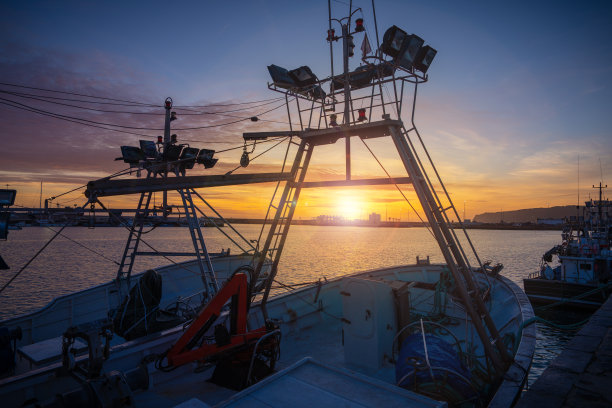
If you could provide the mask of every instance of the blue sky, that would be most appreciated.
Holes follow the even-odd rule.
[[[378,1],[376,7],[380,35],[392,24],[417,34],[439,51],[429,72],[430,81],[419,90],[417,123],[456,200],[470,202],[473,212],[575,203],[577,159],[580,155],[581,187],[585,195],[593,183],[612,181],[612,142],[610,109],[612,102],[612,3],[608,1],[519,1],[510,2],[492,1]],[[112,1],[4,1],[0,6],[0,75],[3,82],[159,103],[168,95],[181,105],[274,98],[265,85],[269,79],[266,66],[273,63],[290,68],[308,64],[321,78],[329,74],[326,1],[173,2],[145,1],[116,2]],[[0,106],[0,131],[11,157],[0,165],[0,181],[23,187],[23,198],[34,193],[29,184],[45,178],[59,191],[75,182],[116,170],[120,164],[109,162],[121,141],[120,135],[107,136],[95,130]],[[204,135],[190,135],[205,140],[230,140],[239,144],[241,127],[227,128]],[[355,1],[354,6],[364,8],[363,16],[372,45],[375,41],[370,1]],[[332,8],[337,17],[348,8],[348,2],[333,1]],[[65,160],[66,148],[78,149],[80,159]],[[351,63],[354,68],[360,63],[355,57]],[[357,50],[362,39],[356,38]]]

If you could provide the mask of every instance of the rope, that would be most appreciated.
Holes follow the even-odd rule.
[[[541,306],[534,309],[540,311],[546,310],[575,300],[581,299],[597,292],[602,291],[612,287],[612,282],[599,286],[591,290],[570,298],[567,298],[557,302],[547,305]]]
[[[60,233],[59,235],[75,244],[80,246],[85,249],[105,259],[106,260],[111,262],[117,265],[120,265],[119,262],[109,258],[102,254],[92,249],[81,243],[80,243],[65,235]],[[53,232],[57,232],[55,230],[48,226],[45,227]]]
[[[56,232],[54,236],[32,257],[10,280],[1,288],[0,289],[0,293],[2,293],[29,265],[29,264],[37,258],[39,254],[43,252],[52,241],[63,231],[66,226],[65,224],[60,230]]]

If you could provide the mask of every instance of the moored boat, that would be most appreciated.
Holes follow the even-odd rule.
[[[599,184],[599,199],[586,201],[583,215],[566,219],[562,234],[562,243],[553,247],[543,255],[540,270],[532,274],[524,280],[524,289],[531,302],[538,306],[581,309],[580,310],[593,311],[597,309],[606,301],[612,290],[612,201],[603,198],[604,185]],[[553,256],[558,261],[557,265],[553,264]]]
[[[364,55],[361,66],[350,72],[353,37],[365,31],[363,19],[354,19],[352,8],[346,18],[329,18],[328,44],[342,43],[344,73],[319,80],[306,65],[290,71],[275,65],[268,66],[273,81],[267,87],[285,96],[290,125],[296,117],[301,126],[280,131],[244,133],[243,167],[247,167],[256,144],[282,137],[287,143],[286,157],[293,158],[290,171],[264,173],[186,176],[196,162],[212,168],[214,151],[181,144],[170,133],[172,99],[165,101],[166,121],[164,136],[158,143],[143,140],[139,147],[122,146],[123,161],[148,175],[143,179],[118,179],[111,177],[88,183],[86,204],[103,206],[102,198],[122,194],[141,194],[115,282],[59,299],[33,315],[2,323],[17,348],[18,366],[0,381],[0,398],[11,406],[271,406],[509,406],[519,397],[530,367],[535,345],[532,308],[521,289],[499,274],[502,267],[481,262],[465,230],[462,230],[474,256],[468,256],[449,220],[458,215],[413,121],[417,87],[428,80],[427,71],[437,52],[419,37],[394,26],[387,30],[374,55]],[[422,259],[415,264],[358,272],[279,293],[273,289],[285,243],[302,189],[370,185],[395,185],[401,193],[400,184],[411,184],[446,263],[433,265]],[[211,207],[196,189],[270,181],[277,182],[260,240],[253,246],[244,238],[244,252],[235,255],[207,253],[195,203],[197,199]],[[176,192],[182,201],[197,259],[131,276],[135,257],[144,255],[168,257],[186,254],[139,250],[153,192]],[[346,144],[346,177],[339,180],[308,180],[306,176],[314,151],[343,139]],[[352,179],[350,149],[352,136],[362,141],[386,174],[386,178]],[[392,178],[366,143],[370,139],[390,140],[407,174]],[[407,128],[402,121],[404,90],[413,86],[411,122]],[[418,142],[424,150],[428,165],[433,167],[436,178],[430,178],[415,146]],[[26,325],[21,340],[17,339],[17,325]],[[341,31],[337,36],[331,24],[339,23]],[[381,87],[392,87],[390,98]]]

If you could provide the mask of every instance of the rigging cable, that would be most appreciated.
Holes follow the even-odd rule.
[[[103,122],[94,121],[82,118],[50,112],[8,99],[4,98],[0,98],[1,101],[7,101],[2,103],[3,104],[11,106],[9,103],[20,106],[12,106],[20,109],[33,111],[33,112],[81,124],[99,128],[148,137],[154,137],[154,136],[137,133],[133,133],[128,131],[123,131],[106,127],[104,126],[110,126],[125,129],[142,130],[163,131],[163,128],[154,128],[131,126],[121,125]],[[195,130],[211,128],[225,126],[237,123],[242,121],[251,120],[252,116],[249,116],[225,123],[194,127],[172,129],[177,131],[186,130]],[[262,116],[275,110],[285,105],[284,101],[284,103],[273,108],[255,115],[253,116]]]
[[[116,132],[134,135],[138,136],[151,137],[155,137],[155,136],[117,129],[109,128],[104,126],[100,126],[88,123],[81,122],[79,118],[61,117],[64,115],[59,115],[54,113],[38,109],[27,105],[12,101],[2,98],[0,98],[2,100],[10,102],[11,103],[4,102],[0,102],[0,104],[10,106],[19,109],[31,112],[40,114],[44,116],[48,116],[54,118],[83,125],[106,130]],[[20,105],[22,106],[15,106]]]
[[[422,218],[400,188],[397,183],[393,182],[394,185],[408,204],[431,235],[435,238],[435,236],[427,224]],[[360,138],[360,139],[377,162],[390,180],[394,181],[393,179],[380,161],[367,144],[364,140]]]
[[[106,100],[118,102],[130,103],[134,105],[147,106],[160,106],[156,105],[139,102],[113,98],[97,96],[88,95],[74,92],[53,90],[51,89],[36,87],[14,84],[12,83],[0,82],[0,85],[11,86],[20,88],[36,90],[64,94],[77,96],[81,96],[90,98]]]
[[[44,88],[28,86],[4,82],[0,82],[0,85],[9,86],[20,88],[43,91],[76,96],[81,96],[89,98],[107,100],[111,101],[128,103],[133,105],[147,107],[163,107],[162,105],[112,98],[78,93],[66,91],[62,91]],[[235,103],[225,103],[201,105],[183,106],[174,106],[177,108],[187,108],[191,107],[195,108],[217,106],[234,106],[250,104],[282,99],[282,97],[275,98],[271,98],[260,100],[250,101]],[[86,101],[81,102],[91,103],[110,104],[106,102]],[[53,98],[52,96],[47,98]]]
[[[64,230],[68,223],[66,223],[60,230],[56,232],[54,236],[50,239],[44,245],[26,264],[5,284],[0,289],[0,294],[30,265],[31,261],[32,262],[38,257],[57,236]]]
[[[142,112],[118,110],[109,110],[71,104],[53,101],[48,99],[67,99],[65,98],[56,98],[40,95],[0,90],[0,93],[7,94],[22,98],[35,100],[62,106],[70,107],[97,112],[108,113],[130,114],[133,115],[152,115],[159,116],[159,113],[155,112]],[[181,113],[181,115],[193,116],[198,115],[216,115],[232,117],[238,117],[224,114],[227,113],[242,111],[268,105],[280,100],[282,98],[277,98],[269,102],[263,103],[247,107],[216,112],[206,112],[187,109],[187,111],[192,113]],[[76,100],[71,100],[80,102],[91,103],[90,101]],[[164,108],[161,106],[155,106],[155,108]]]
[[[58,233],[64,238],[81,247],[103,258],[108,261],[113,263],[119,266],[121,264],[120,263],[114,260],[107,257],[103,254],[98,252],[75,240],[61,233],[61,231]],[[48,226],[46,226],[46,228],[53,232],[58,232]]]

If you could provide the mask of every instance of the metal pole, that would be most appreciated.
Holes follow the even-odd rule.
[[[350,110],[350,100],[349,77],[349,29],[347,24],[343,24],[342,27],[343,49],[344,75],[344,119],[343,123],[346,125],[350,124],[349,112]],[[350,136],[347,135],[345,140],[346,142],[346,180],[351,180]]]
[[[164,106],[166,111],[165,114],[164,139],[164,153],[170,144],[170,130],[171,116],[172,100],[169,96],[165,101]],[[166,219],[168,215],[167,208],[167,191],[163,191],[162,216]]]

